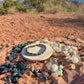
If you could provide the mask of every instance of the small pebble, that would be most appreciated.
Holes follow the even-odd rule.
[[[59,68],[62,69],[64,68],[63,65],[60,65]]]
[[[18,79],[19,78],[15,77],[12,79],[12,83],[17,83]]]
[[[71,59],[72,62],[74,63],[78,63],[79,61],[77,57],[73,56]]]
[[[67,50],[71,48],[70,46],[66,46],[65,49],[67,49]]]
[[[49,75],[51,75],[51,72],[48,72]]]
[[[76,69],[75,64],[71,64],[70,67],[71,71],[72,70]]]
[[[47,79],[47,77],[43,76],[42,79],[42,80],[44,83]]]
[[[34,73],[35,77],[39,77],[39,73]]]
[[[52,64],[50,68],[51,72],[56,72],[57,69],[58,71],[58,65],[54,64],[53,65]]]

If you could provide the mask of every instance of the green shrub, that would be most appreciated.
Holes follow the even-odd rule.
[[[15,6],[11,7],[10,6],[7,10],[7,14],[14,14],[18,12]]]
[[[76,14],[79,20],[83,21],[84,23],[84,5],[83,5],[81,7],[80,5],[78,12],[77,10]]]
[[[2,8],[4,7],[0,5],[0,15],[4,15],[8,13],[7,12],[5,8]]]
[[[27,8],[26,7],[18,6],[17,9],[20,13],[25,12],[26,13],[27,12]]]
[[[43,12],[44,10],[44,5],[43,4],[39,4],[39,6],[38,4],[36,8],[38,12]]]

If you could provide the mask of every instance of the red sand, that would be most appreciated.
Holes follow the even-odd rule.
[[[67,45],[67,44],[72,45],[78,46],[79,47],[83,45],[84,45],[84,23],[79,21],[76,16],[72,15],[36,15],[18,14],[14,14],[16,15],[12,15],[0,16],[0,65],[6,62],[6,56],[8,55],[7,51],[8,53],[12,47],[13,46],[20,43],[23,43],[29,40],[38,40],[43,38],[47,38],[52,41],[62,42]],[[32,77],[32,73],[27,70],[25,74],[19,79],[18,83],[21,84],[57,84],[58,81],[58,84],[84,84],[84,60],[83,62],[79,64],[77,69],[71,71],[67,69],[65,74],[64,74],[63,78],[59,77],[56,81],[56,79],[52,79],[45,82],[45,83],[41,81],[41,78],[34,78]],[[22,55],[18,55],[18,59],[15,61],[25,61],[25,63],[31,66],[35,66],[35,68],[37,68],[41,69],[43,67],[43,63],[38,62],[36,63],[31,63],[27,61],[20,57]],[[2,76],[1,74],[0,79],[6,75],[8,74],[11,75],[8,73],[3,75]],[[2,80],[0,80],[0,84],[4,84],[4,81]],[[84,58],[84,53],[80,53],[82,54],[82,58]],[[66,39],[67,35],[69,38],[69,40]],[[76,42],[73,40],[74,38],[76,41]]]

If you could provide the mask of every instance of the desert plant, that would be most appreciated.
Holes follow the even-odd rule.
[[[79,9],[76,13],[77,16],[79,20],[84,21],[84,5],[81,5],[79,8]]]
[[[2,5],[0,5],[0,15],[8,14],[7,13],[7,12],[5,8],[4,9]]]
[[[7,11],[8,14],[14,14],[18,12],[18,11],[15,6],[8,8]]]

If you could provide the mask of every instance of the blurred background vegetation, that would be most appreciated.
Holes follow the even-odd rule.
[[[84,4],[81,3],[83,2],[79,3],[74,3],[70,1],[64,0],[24,0],[22,3],[18,0],[6,0],[1,4],[0,5],[0,15],[11,14],[17,13],[21,13],[36,14],[41,14],[39,13],[44,14],[49,14],[64,13],[76,13],[78,17],[82,19],[83,21],[84,19],[83,20],[84,16]]]

